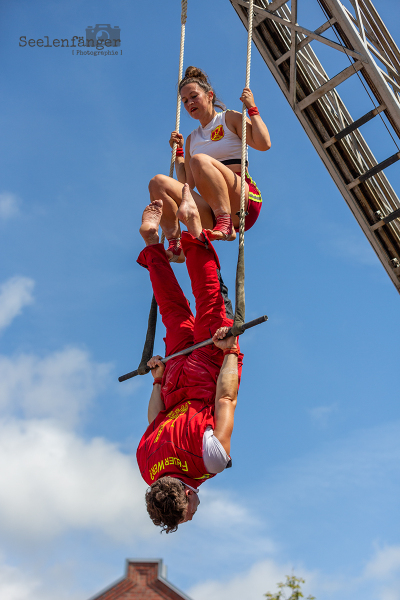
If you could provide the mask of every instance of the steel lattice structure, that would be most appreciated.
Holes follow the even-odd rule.
[[[284,0],[254,0],[253,40],[255,44],[362,229],[397,289],[400,293],[400,201],[382,170],[400,159],[400,52],[370,0],[349,0],[354,10],[353,14],[338,0],[315,0],[315,6],[325,21],[314,32],[297,24],[297,4],[302,0],[291,0],[289,8]],[[377,161],[362,134],[360,127],[380,114],[385,116],[392,129],[391,135],[397,149],[396,153],[388,146],[387,158],[381,162]],[[351,116],[336,89],[340,83],[359,74],[376,108],[362,115]],[[349,66],[330,79],[316,54],[309,44],[313,39],[348,56]],[[247,29],[248,23],[248,2],[244,0],[229,0]],[[322,34],[329,30],[333,34],[330,39]]]

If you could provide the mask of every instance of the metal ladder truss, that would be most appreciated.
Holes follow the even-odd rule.
[[[400,201],[382,170],[399,160],[400,114],[400,52],[370,0],[349,0],[351,11],[338,0],[315,0],[315,14],[321,14],[321,25],[313,31],[297,24],[297,0],[291,0],[290,7],[283,0],[254,0],[253,40],[337,186],[397,289],[400,293]],[[350,77],[357,77],[357,72],[375,107],[366,114],[352,117],[335,88]],[[394,143],[388,139],[387,158],[378,163],[359,129],[373,118],[381,118],[380,112],[386,116]],[[349,66],[333,77],[329,77],[310,45],[313,40],[330,47],[347,56]],[[248,23],[248,2],[244,0],[229,0],[247,29]],[[321,35],[329,30],[330,38]]]

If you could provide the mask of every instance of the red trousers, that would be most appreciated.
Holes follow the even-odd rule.
[[[167,356],[212,337],[219,327],[233,325],[233,316],[230,303],[224,296],[226,289],[220,277],[220,267],[218,257],[212,245],[203,233],[204,243],[193,237],[185,231],[182,235],[182,246],[196,304],[196,316],[194,317],[187,301],[177,281],[162,244],[147,246],[140,254],[137,262],[148,269],[154,293],[166,330],[166,352]],[[167,363],[163,378],[162,395],[167,409],[184,399],[201,399],[208,403],[214,403],[216,382],[223,359],[223,352],[214,345],[210,345],[194,350],[191,354],[173,359]],[[239,375],[241,371],[242,361],[240,356],[239,365]]]

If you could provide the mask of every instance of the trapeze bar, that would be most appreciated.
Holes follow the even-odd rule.
[[[208,339],[162,359],[161,360],[164,364],[173,358],[191,353],[194,350],[198,348],[203,347],[212,343],[212,338]],[[246,323],[241,326],[242,333],[247,330],[268,320],[268,316],[264,315]],[[119,377],[117,381],[121,382],[134,377],[138,375],[138,370],[136,370]],[[231,329],[229,329],[226,336],[227,337],[231,336]],[[146,374],[150,371],[150,367],[146,367]]]

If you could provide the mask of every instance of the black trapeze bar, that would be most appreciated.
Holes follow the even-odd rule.
[[[166,363],[173,358],[191,353],[194,350],[203,347],[212,343],[212,338],[209,339],[182,350],[174,354],[161,359],[161,362]],[[264,315],[263,316],[243,324],[241,327],[241,333],[247,330],[268,320],[268,316]],[[119,377],[117,381],[121,382],[134,377],[138,375],[138,369]],[[231,329],[229,329],[225,337],[229,337],[231,334]],[[151,368],[147,367],[145,373],[150,372]]]

